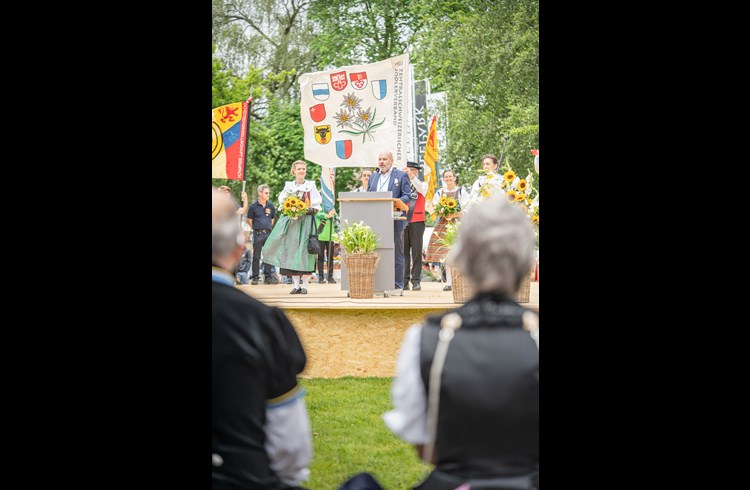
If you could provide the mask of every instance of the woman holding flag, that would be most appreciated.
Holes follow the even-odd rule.
[[[307,289],[310,278],[315,269],[316,255],[308,253],[308,244],[314,221],[314,216],[322,207],[322,197],[312,180],[305,180],[306,172],[306,162],[298,160],[291,165],[291,172],[295,179],[287,182],[279,197],[281,216],[264,244],[262,251],[265,262],[279,267],[281,275],[292,276],[294,287],[289,294],[307,294]],[[283,213],[286,199],[291,196],[295,197],[307,205],[306,214],[295,218]]]

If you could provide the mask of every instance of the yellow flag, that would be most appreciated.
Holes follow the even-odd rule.
[[[427,202],[431,202],[435,192],[437,189],[438,178],[436,166],[438,159],[437,131],[436,122],[437,116],[434,115],[430,125],[427,142],[425,148],[424,161],[431,171],[428,177],[428,190],[425,198]]]

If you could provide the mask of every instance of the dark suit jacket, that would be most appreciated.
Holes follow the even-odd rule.
[[[388,190],[392,192],[392,197],[401,199],[404,204],[408,204],[411,200],[410,192],[411,188],[411,184],[408,175],[403,171],[392,167]],[[378,192],[378,185],[381,175],[379,172],[375,172],[370,177],[368,185],[368,191],[374,192]],[[396,232],[405,230],[407,220],[396,220],[394,223]],[[406,216],[406,212],[402,212],[402,216]]]
[[[264,426],[266,419],[266,400],[282,396],[297,387],[297,375],[305,368],[306,356],[294,328],[280,309],[267,306],[231,286],[212,281],[212,452],[223,457],[223,465],[212,468],[212,489],[278,489],[284,487],[272,469],[264,446],[266,438]]]

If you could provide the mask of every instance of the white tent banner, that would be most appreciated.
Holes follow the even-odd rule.
[[[301,118],[304,131],[304,156],[306,160],[330,167],[351,167],[376,166],[379,152],[390,151],[394,154],[394,167],[404,168],[407,160],[407,114],[410,109],[409,88],[410,82],[408,53],[376,63],[341,67],[333,70],[304,74],[299,79],[301,91]]]

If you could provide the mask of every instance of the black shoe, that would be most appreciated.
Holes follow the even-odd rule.
[[[319,281],[319,284],[326,284],[326,280],[324,277],[323,279]]]
[[[420,283],[419,283],[412,285],[412,290],[417,291],[421,291],[421,288]]]
[[[302,288],[300,289],[298,294],[306,294],[308,293],[306,288]]]
[[[443,291],[451,291],[452,289],[451,285],[446,285],[445,287],[444,285]]]
[[[337,282],[331,277],[328,278],[328,283],[331,284],[336,284]]]
[[[290,292],[289,294],[300,294],[301,291],[300,288],[293,288]]]
[[[253,279],[251,283],[251,285],[258,285],[259,282],[258,279]]]
[[[405,282],[403,289],[404,290],[409,290],[410,288],[409,283],[407,282]]]
[[[279,280],[275,278],[264,279],[264,284],[272,285],[279,284]]]

